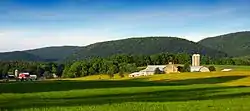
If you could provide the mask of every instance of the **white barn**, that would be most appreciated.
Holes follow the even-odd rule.
[[[191,66],[190,68],[190,72],[210,72],[210,71],[207,67],[201,66]]]
[[[154,75],[155,69],[158,68],[162,71],[164,71],[164,68],[168,66],[166,65],[148,65],[147,68],[138,72],[135,72],[129,75],[129,77],[133,77],[144,76]]]

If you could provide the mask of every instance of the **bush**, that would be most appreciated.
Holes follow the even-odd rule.
[[[208,67],[211,72],[214,71],[216,71],[216,68],[214,66],[210,66]]]

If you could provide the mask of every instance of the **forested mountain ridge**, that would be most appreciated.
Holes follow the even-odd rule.
[[[199,53],[205,55],[216,57],[222,57],[226,56],[226,53],[209,48],[203,46],[194,42],[185,39],[174,37],[144,37],[142,38],[131,38],[119,40],[110,41],[97,43],[89,45],[85,47],[81,47],[78,51],[67,58],[69,60],[79,60],[87,58],[96,57],[105,57],[117,54],[122,54],[143,55],[148,55],[160,53],[167,53],[165,52],[172,53],[186,53],[190,54],[195,53]]]
[[[59,61],[64,59],[78,50],[81,47],[75,46],[59,46],[55,47],[48,47],[42,48],[31,50],[26,50],[25,52],[29,53],[44,59],[46,61]]]
[[[126,54],[137,55],[139,54],[144,55],[148,55],[160,53],[189,53],[187,54],[198,53],[214,57],[222,57],[228,55],[232,57],[246,56],[250,56],[250,31],[246,31],[244,32],[239,32],[221,35],[219,36],[206,38],[196,43],[185,39],[174,37],[150,37],[130,38],[118,40],[109,41],[96,43],[82,47],[72,46],[53,47],[49,47],[31,50],[21,51],[14,52],[0,53],[0,60],[13,60],[42,61],[48,61],[52,62],[70,60],[68,61],[75,60],[79,60],[83,59],[97,56],[101,57],[105,57],[117,54]]]
[[[236,57],[241,56],[246,56],[250,55],[250,31],[245,31],[243,32],[239,32],[227,34],[222,35],[214,37],[207,38],[200,41],[198,43],[207,47],[211,48],[215,50],[222,51],[226,53],[230,56]]]
[[[44,59],[39,57],[32,54],[26,53],[28,52],[18,51],[13,51],[15,52],[10,52],[0,53],[0,61],[21,61],[19,60],[24,61],[44,61]]]

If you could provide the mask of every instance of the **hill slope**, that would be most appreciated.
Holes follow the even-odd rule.
[[[207,38],[200,41],[198,43],[207,47],[217,50],[225,52],[230,56],[243,56],[250,55],[250,31],[246,31],[244,32],[239,32],[227,34],[214,37],[210,38]]]
[[[103,42],[97,43],[84,47],[83,47],[78,51],[69,57],[68,60],[77,60],[91,57],[96,56],[106,57],[115,54],[119,54],[123,53],[128,54],[144,54],[146,55],[160,53],[164,52],[177,53],[200,53],[200,54],[212,56],[217,57],[221,57],[226,55],[225,53],[205,47],[201,45],[194,42],[179,38],[173,37],[146,37],[144,38],[132,38],[120,40]]]
[[[24,51],[26,52],[40,57],[48,61],[57,61],[65,59],[67,57],[72,54],[80,48],[76,46],[62,46],[60,47],[48,47],[37,49]]]
[[[0,60],[3,61],[17,60],[30,61],[44,61],[43,59],[39,57],[25,52],[19,51],[14,51],[16,52],[12,52],[0,53]]]

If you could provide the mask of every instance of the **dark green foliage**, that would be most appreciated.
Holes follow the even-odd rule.
[[[183,72],[190,72],[190,66],[187,62],[186,64],[184,64],[183,68]]]
[[[63,64],[59,64],[56,69],[57,70],[56,73],[57,71],[56,75],[59,77],[61,77],[62,76],[65,65]]]
[[[36,73],[37,71],[37,76],[40,77],[45,76],[43,75],[45,71],[41,66],[37,66]]]
[[[119,72],[119,76],[122,78],[125,77],[124,73],[123,72]]]
[[[64,46],[60,47],[49,47],[37,49],[25,51],[16,51],[12,52],[0,53],[0,60],[9,61],[20,61],[18,60],[27,61],[36,61],[53,62],[62,61],[64,59],[75,52],[79,49],[79,47],[73,46]]]
[[[211,72],[214,71],[216,71],[216,68],[214,66],[210,66],[208,67]]]
[[[120,40],[112,41],[97,43],[84,47],[83,47],[78,51],[68,58],[68,60],[76,60],[94,57],[106,57],[117,54],[126,54],[141,55],[139,54],[145,55],[149,55],[156,54],[164,52],[175,53],[189,53],[187,54],[199,53],[203,55],[208,55],[214,57],[222,57],[226,56],[226,54],[213,49],[208,48],[194,42],[179,38],[173,37],[146,37],[142,38],[132,38]],[[155,61],[154,65],[155,64],[160,64],[161,61]],[[160,59],[159,56],[155,56],[157,57],[153,57],[153,59]]]
[[[203,40],[199,41],[199,45],[200,44],[213,49],[225,52],[230,56],[245,56],[250,55],[250,32],[248,31],[244,32],[240,32],[227,34],[214,37],[210,38],[207,38]]]
[[[0,76],[7,76],[7,74],[14,74],[17,69],[19,73],[22,72],[27,72],[33,75],[37,75],[39,77],[43,77],[52,78],[52,74],[54,74],[60,77],[60,74],[61,76],[64,69],[64,65],[62,64],[50,63],[36,62],[18,61],[0,61]]]
[[[70,66],[69,72],[68,73],[68,77],[72,77],[70,78],[76,77],[80,77],[81,75],[81,70],[82,66],[81,68],[81,62],[77,61],[79,62],[76,62]]]
[[[77,61],[70,66],[67,66],[71,68],[65,68],[63,75],[63,77],[75,77],[91,75],[98,74],[109,74],[112,79],[113,75],[119,73],[121,77],[125,73],[130,73],[138,71],[140,71],[136,68],[139,67],[145,66],[151,64],[159,65],[164,64],[168,64],[168,62],[172,62],[176,64],[185,64],[184,67],[179,66],[177,71],[184,72],[190,72],[190,68],[189,64],[191,63],[191,56],[190,54],[180,53],[175,54],[169,53],[159,53],[161,54],[149,55],[128,55],[124,54],[118,55],[114,55],[106,58],[102,58],[98,57],[86,60],[81,61]],[[225,65],[233,65],[237,62],[239,65],[250,64],[250,61],[245,61],[241,64],[235,60],[239,60],[238,59],[226,58],[215,58],[207,56],[202,56],[201,61],[202,64],[206,64]],[[77,64],[77,68],[73,65]],[[160,74],[160,71],[156,73]]]
[[[185,66],[179,66],[177,67],[179,72],[190,72],[190,65],[188,64],[183,65]]]

